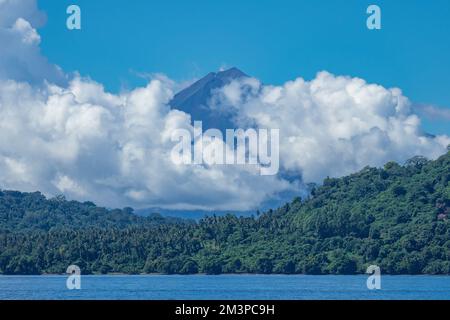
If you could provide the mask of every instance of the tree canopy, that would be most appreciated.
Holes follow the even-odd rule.
[[[109,210],[88,202],[67,201],[63,196],[47,199],[40,193],[23,193],[15,191],[0,191],[0,274],[28,274],[63,273],[69,265],[76,264],[86,273],[111,273],[218,274],[222,273],[347,274],[364,273],[368,265],[377,264],[386,274],[450,274],[450,152],[436,160],[430,161],[422,157],[416,157],[401,165],[394,162],[387,163],[383,168],[366,168],[357,173],[340,178],[326,178],[321,186],[311,186],[311,194],[306,200],[298,198],[276,210],[270,210],[255,217],[239,217],[232,215],[207,217],[197,222],[163,217],[156,214],[149,217],[139,217],[129,208]]]

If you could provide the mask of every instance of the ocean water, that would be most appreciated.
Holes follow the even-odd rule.
[[[140,276],[119,275],[81,276],[81,290],[69,290],[66,286],[67,276],[0,276],[0,300],[32,299],[57,300],[79,300],[90,299],[103,300],[107,299],[134,300],[254,300],[262,299],[282,300],[311,300],[374,299],[378,300],[401,299],[411,300],[420,299],[427,299],[450,300],[450,276],[381,276],[381,290],[368,290],[366,284],[367,276],[316,276],[294,275],[221,275],[217,276],[199,275],[186,276],[144,275]]]

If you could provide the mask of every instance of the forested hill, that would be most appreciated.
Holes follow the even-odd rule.
[[[79,229],[91,227],[102,228],[125,228],[133,226],[149,226],[170,223],[189,223],[189,221],[177,218],[163,217],[156,213],[152,214],[147,217],[143,217],[135,215],[132,208],[117,209],[111,210],[97,206],[91,202],[86,202],[68,201],[62,196],[58,196],[54,198],[48,199],[39,192],[29,193],[24,193],[16,191],[0,191],[0,232],[19,232],[40,230],[45,231],[62,228]]]
[[[157,216],[148,219],[136,217],[131,209],[109,210],[97,207],[93,204],[68,201],[62,198],[46,199],[39,193],[0,192],[0,273],[13,274],[63,273],[70,264],[78,264],[85,273],[123,272],[128,273],[271,273],[343,274],[364,273],[368,265],[375,264],[380,266],[384,274],[450,274],[450,152],[433,162],[419,157],[410,160],[403,166],[391,162],[380,168],[367,168],[355,174],[337,179],[326,179],[321,186],[313,190],[310,198],[303,201],[297,199],[277,210],[267,212],[256,218],[239,218],[233,215],[206,218],[197,223],[168,220]]]

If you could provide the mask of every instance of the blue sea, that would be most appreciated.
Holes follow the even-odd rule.
[[[218,276],[198,275],[187,276],[145,275],[140,276],[118,275],[94,276],[81,276],[81,290],[69,290],[66,286],[67,276],[0,276],[0,300],[32,299],[57,300],[79,300],[90,299],[103,300],[107,299],[132,300],[237,300],[252,300],[265,299],[278,300],[282,299],[293,300],[311,300],[374,299],[378,300],[403,299],[411,300],[420,299],[429,299],[450,300],[450,276],[381,276],[381,290],[368,290],[366,284],[367,276],[317,276],[295,275],[222,275]]]

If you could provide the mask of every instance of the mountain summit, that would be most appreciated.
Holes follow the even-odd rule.
[[[233,127],[230,113],[220,111],[211,107],[210,103],[214,90],[221,88],[235,80],[249,76],[237,68],[234,67],[224,71],[216,72],[212,72],[207,75],[175,95],[170,104],[172,108],[178,109],[190,114],[192,118],[192,121],[203,121],[203,125],[204,129],[215,128],[222,130]]]

